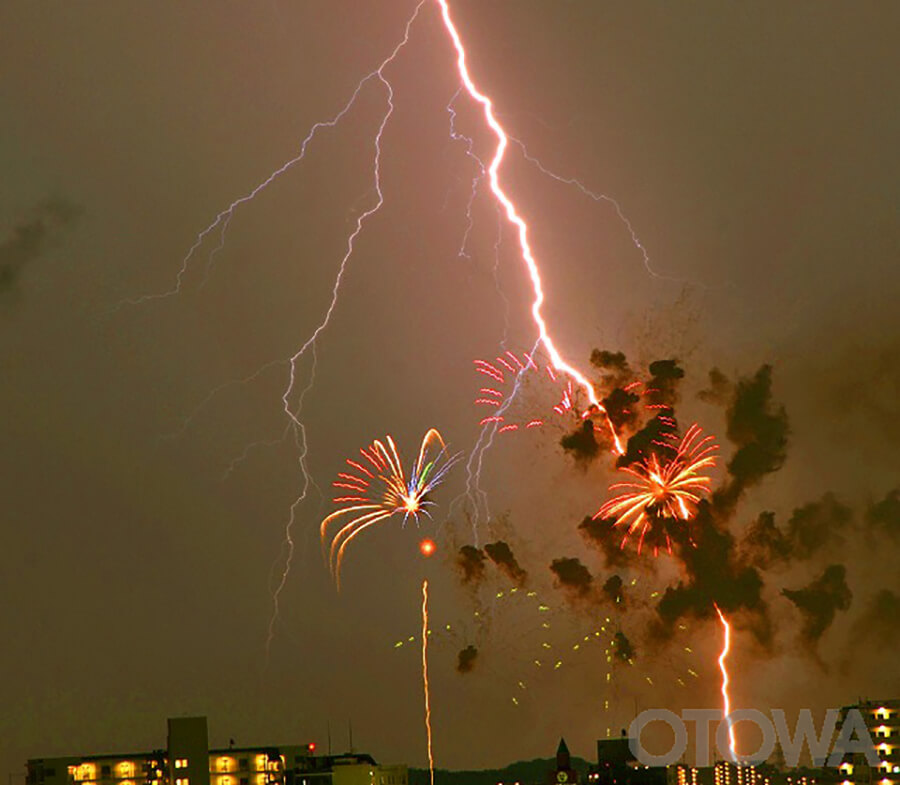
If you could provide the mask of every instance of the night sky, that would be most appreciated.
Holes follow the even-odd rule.
[[[670,637],[654,631],[656,596],[687,576],[680,559],[642,557],[620,572],[635,585],[617,620],[636,652],[633,666],[616,662],[610,687],[603,652],[571,649],[614,610],[555,587],[551,561],[576,557],[600,583],[616,572],[577,530],[605,499],[614,472],[608,455],[580,466],[560,448],[561,425],[499,438],[482,472],[492,517],[477,524],[479,543],[507,541],[548,611],[552,629],[490,563],[480,588],[461,586],[455,550],[475,540],[461,500],[466,474],[460,466],[435,495],[437,513],[418,530],[395,519],[353,544],[338,595],[321,555],[317,525],[329,508],[329,484],[346,456],[389,432],[409,458],[428,427],[438,427],[455,450],[470,451],[479,432],[473,359],[532,347],[531,297],[512,231],[502,230],[487,189],[477,194],[464,254],[460,254],[475,164],[451,136],[447,105],[459,86],[453,54],[434,3],[424,4],[406,47],[385,72],[396,94],[381,159],[384,205],[358,239],[331,322],[318,344],[315,384],[303,401],[313,486],[292,528],[296,549],[267,663],[266,640],[289,508],[302,487],[297,445],[284,434],[284,363],[322,319],[348,234],[373,203],[373,136],[386,109],[384,87],[372,80],[339,126],[315,136],[306,158],[233,216],[221,251],[214,231],[190,262],[181,294],[132,305],[127,301],[169,291],[199,231],[296,153],[312,124],[335,116],[357,85],[398,43],[415,3],[269,0],[257,3],[7,2],[0,4],[0,493],[4,539],[0,612],[0,770],[19,773],[27,757],[152,748],[164,743],[166,716],[207,714],[212,745],[316,741],[344,748],[351,718],[355,745],[385,762],[426,763],[417,644],[394,646],[418,632],[421,579],[432,583],[432,701],[438,765],[477,768],[551,753],[564,733],[574,754],[593,757],[592,741],[628,722],[636,708],[718,707],[718,623],[689,613]],[[728,408],[697,397],[715,367],[734,383],[771,364],[771,412],[784,408],[789,429],[783,464],[746,488],[726,528],[739,541],[767,510],[785,534],[789,556],[758,560],[772,636],[763,642],[751,614],[735,613],[734,700],[737,707],[815,709],[899,694],[900,592],[900,418],[900,154],[898,5],[890,2],[662,3],[555,0],[454,0],[452,7],[478,84],[495,99],[500,121],[547,169],[616,199],[650,258],[649,269],[613,205],[548,178],[512,147],[502,177],[529,222],[548,297],[545,314],[564,357],[588,373],[593,348],[624,352],[639,378],[653,360],[675,358],[684,372],[677,412],[717,436],[723,448],[718,483],[733,452]],[[487,157],[495,142],[462,96],[457,125]],[[534,672],[544,641],[566,662],[558,671]],[[456,673],[461,649],[479,650],[468,673]],[[426,563],[416,545],[427,534],[439,547]],[[812,516],[812,544],[790,534]],[[832,617],[810,611],[823,596],[835,605]],[[547,405],[535,390],[522,406]]]

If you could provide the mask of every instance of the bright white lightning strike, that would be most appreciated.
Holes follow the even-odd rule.
[[[554,367],[575,379],[584,390],[590,403],[600,412],[604,414],[617,452],[624,455],[624,449],[604,407],[597,396],[593,386],[584,375],[564,360],[553,342],[541,311],[545,297],[539,270],[528,241],[527,225],[516,209],[515,205],[500,185],[498,172],[509,143],[509,138],[494,114],[492,101],[476,87],[468,71],[465,50],[458,32],[451,18],[447,0],[435,0],[440,6],[443,20],[457,55],[457,64],[460,77],[469,95],[484,108],[485,121],[497,137],[498,144],[493,158],[488,168],[489,180],[492,192],[503,207],[510,223],[516,225],[523,259],[526,265],[534,292],[534,299],[531,312],[539,331],[540,339],[549,355]]]
[[[287,419],[287,433],[293,431],[300,452],[299,464],[303,477],[303,488],[291,506],[281,552],[284,556],[283,568],[272,597],[273,605],[266,646],[267,660],[279,612],[279,598],[287,580],[293,554],[292,528],[300,505],[305,500],[312,481],[307,468],[308,447],[306,429],[301,419],[304,396],[315,382],[315,363],[311,368],[303,392],[298,396],[300,362],[308,352],[315,353],[317,340],[329,324],[336,307],[342,282],[357,241],[369,219],[383,206],[384,198],[381,188],[382,136],[394,110],[392,85],[385,75],[385,69],[393,63],[410,38],[410,30],[427,0],[419,0],[405,26],[403,38],[375,70],[363,77],[344,106],[331,119],[314,124],[300,145],[298,153],[253,188],[215,216],[215,220],[199,233],[183,259],[173,287],[168,291],[125,301],[134,304],[179,294],[196,254],[211,237],[216,237],[216,244],[209,254],[202,285],[224,243],[232,219],[238,208],[254,199],[274,181],[304,159],[309,146],[319,131],[335,127],[348,113],[367,84],[378,79],[385,89],[387,105],[374,138],[373,178],[376,202],[358,216],[353,230],[348,237],[332,289],[331,299],[322,319],[296,352],[283,362],[289,366],[289,379],[281,397],[282,407]],[[481,175],[486,174],[499,211],[516,228],[523,261],[527,269],[534,293],[531,313],[538,330],[538,343],[543,344],[555,368],[575,380],[584,390],[592,406],[605,416],[617,453],[622,454],[623,448],[608,415],[587,378],[564,360],[553,341],[542,313],[545,296],[538,266],[528,242],[528,227],[500,183],[499,172],[510,141],[521,143],[508,136],[494,114],[492,101],[476,87],[467,69],[465,51],[460,37],[452,21],[447,0],[435,0],[457,55],[457,65],[463,90],[484,109],[485,121],[498,140],[491,163],[474,179],[467,209],[467,227],[461,250],[463,254],[471,224],[472,204]],[[481,444],[470,457],[470,481],[479,475],[485,447]],[[276,362],[271,362],[255,373],[236,383],[248,383]],[[571,182],[551,174],[523,149],[523,154],[543,171],[564,182]],[[469,146],[468,154],[481,164]],[[643,250],[632,232],[632,239]]]

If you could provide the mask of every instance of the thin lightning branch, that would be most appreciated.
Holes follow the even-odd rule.
[[[226,468],[221,479],[224,484],[242,463],[248,459],[251,452],[258,448],[265,447],[272,447],[284,443],[287,438],[293,431],[292,424],[288,424],[285,428],[280,437],[272,439],[261,440],[247,444],[241,454],[232,459]]]
[[[395,59],[398,53],[408,41],[410,27],[426,0],[420,0],[411,18],[407,23],[403,40],[399,43],[379,67],[362,78],[345,104],[331,119],[315,123],[302,141],[297,155],[287,161],[246,194],[236,199],[226,208],[217,214],[213,222],[200,232],[183,259],[173,287],[169,290],[160,293],[143,296],[122,301],[118,307],[125,305],[137,305],[148,301],[166,298],[180,293],[192,259],[196,253],[202,246],[208,235],[221,226],[220,244],[212,253],[207,265],[207,274],[214,254],[223,246],[228,225],[237,208],[251,201],[274,181],[304,159],[309,145],[320,130],[334,128],[352,108],[363,89],[370,81],[377,78],[384,82],[383,73],[384,68]]]
[[[217,395],[225,390],[235,386],[242,386],[253,382],[268,369],[280,365],[287,365],[287,360],[281,359],[268,362],[249,375],[242,378],[229,380],[212,389],[206,396],[183,420],[180,428],[164,438],[174,439],[183,435],[197,416]]]
[[[663,275],[654,270],[648,252],[638,236],[631,222],[624,213],[619,203],[616,199],[605,194],[597,193],[587,187],[574,177],[564,177],[553,172],[544,166],[540,160],[530,154],[522,141],[510,136],[510,140],[519,146],[525,159],[535,166],[540,172],[562,184],[573,186],[586,196],[596,202],[606,202],[612,206],[621,222],[629,233],[632,243],[642,256],[643,264],[648,274],[657,279],[670,281],[681,282],[681,279]]]
[[[288,520],[285,526],[285,541],[287,545],[287,555],[281,579],[273,595],[273,613],[270,621],[266,645],[267,662],[279,612],[279,598],[289,576],[294,548],[292,533],[298,507],[306,498],[311,481],[306,462],[308,447],[306,428],[300,418],[302,411],[303,398],[315,382],[315,362],[312,368],[307,386],[301,395],[295,410],[291,405],[291,398],[297,382],[297,363],[311,347],[315,353],[316,342],[329,323],[337,304],[341,284],[357,240],[367,220],[379,210],[385,201],[381,186],[381,144],[384,131],[394,111],[393,96],[393,87],[383,74],[385,70],[394,60],[409,40],[411,28],[426,0],[420,0],[405,26],[403,38],[373,74],[385,86],[387,107],[379,125],[374,141],[374,188],[377,196],[376,203],[357,217],[355,228],[348,237],[345,252],[339,266],[332,290],[332,297],[324,316],[313,332],[290,359],[289,382],[282,396],[283,410],[299,434],[302,442],[302,450],[299,460],[303,481],[301,493],[291,506]],[[364,81],[370,79],[371,73]]]
[[[504,209],[508,220],[517,228],[522,257],[528,271],[534,292],[534,299],[531,310],[532,316],[538,328],[541,341],[549,355],[554,367],[574,378],[585,391],[590,402],[605,418],[617,452],[624,455],[624,449],[608,415],[589,380],[579,371],[570,365],[562,358],[551,337],[541,310],[545,297],[539,270],[528,241],[527,225],[516,209],[515,205],[500,185],[498,173],[509,143],[509,138],[494,114],[492,101],[476,87],[470,76],[466,63],[466,54],[459,34],[451,19],[447,0],[436,0],[440,7],[444,23],[457,55],[457,64],[460,77],[469,95],[483,107],[485,120],[499,141],[494,156],[488,169],[491,190]]]
[[[723,701],[723,715],[728,727],[729,749],[732,761],[736,763],[738,759],[735,734],[731,716],[731,704],[728,690],[729,684],[729,677],[725,662],[730,650],[730,625],[718,605],[713,605],[719,617],[723,630],[724,636],[722,649],[718,661],[722,677],[721,693]]]
[[[426,578],[422,586],[422,667],[425,715],[424,716],[426,732],[430,779],[430,785],[434,785],[434,762],[432,748],[432,739],[430,697],[427,654],[428,648],[428,582]]]
[[[450,136],[456,141],[463,142],[466,147],[466,154],[477,164],[478,172],[472,179],[471,189],[466,209],[466,217],[467,221],[465,231],[458,254],[461,257],[469,258],[466,248],[474,223],[472,212],[474,202],[481,182],[486,173],[486,167],[480,157],[474,153],[474,140],[467,136],[457,131],[455,126],[456,114],[454,104],[462,88],[459,88],[453,96],[447,106],[450,123]]]

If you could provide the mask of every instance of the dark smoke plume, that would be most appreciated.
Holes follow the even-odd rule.
[[[636,657],[636,650],[625,634],[620,631],[616,631],[613,642],[614,656],[625,662],[632,663]]]
[[[696,518],[692,525],[696,546],[685,542],[680,543],[679,553],[688,574],[687,580],[667,588],[657,607],[657,612],[663,627],[657,631],[668,636],[677,620],[688,614],[698,618],[715,618],[714,602],[726,613],[741,610],[746,613],[748,623],[758,641],[768,648],[772,642],[772,631],[767,606],[762,597],[763,580],[757,569],[744,563],[739,557],[733,536],[725,527],[728,517],[715,507],[714,502],[704,500],[698,507]]]
[[[775,564],[806,560],[825,547],[831,544],[844,544],[844,533],[852,522],[852,512],[829,492],[818,501],[808,503],[794,510],[783,532],[778,526],[773,513],[764,511],[748,529],[741,546],[751,563],[762,568],[767,568]]]
[[[684,370],[678,366],[676,359],[668,359],[660,360],[650,363],[649,370],[651,377],[646,387],[646,393],[650,404],[656,406],[664,406],[673,407],[678,400],[678,386],[680,381],[684,376]]]
[[[895,488],[888,493],[884,499],[870,506],[866,512],[865,519],[868,526],[873,532],[882,532],[887,534],[895,540],[900,540],[900,488]]]
[[[882,589],[871,599],[863,612],[854,624],[851,638],[855,647],[866,641],[872,641],[882,648],[893,649],[900,640],[900,595],[889,589]]]
[[[561,437],[560,444],[564,450],[571,455],[576,462],[584,466],[591,462],[599,454],[600,446],[595,436],[594,423],[589,417],[583,421],[574,431]]]
[[[616,386],[601,402],[617,432],[632,427],[637,423],[639,413],[637,408],[640,398],[637,394]]]
[[[713,368],[709,373],[709,387],[703,390],[698,393],[698,398],[703,401],[711,404],[724,406],[728,403],[733,394],[734,387],[730,380],[717,368]]]
[[[466,584],[478,585],[482,581],[485,575],[485,553],[477,547],[470,545],[463,545],[458,552],[456,560],[456,564],[461,573],[463,582]]]
[[[484,550],[487,555],[508,578],[519,587],[523,586],[527,579],[527,572],[520,566],[512,552],[510,547],[505,541],[498,541],[494,543],[489,543],[484,546]]]
[[[79,209],[65,201],[57,200],[48,200],[41,203],[31,210],[29,216],[14,227],[8,237],[0,242],[0,293],[13,288],[25,266],[41,256],[61,229],[76,219],[80,213]]]
[[[590,598],[593,585],[593,578],[586,566],[577,558],[564,558],[552,560],[550,568],[556,579],[557,585],[563,589],[572,600],[585,600]]]
[[[731,479],[715,493],[714,500],[718,508],[733,507],[745,490],[761,481],[764,476],[781,468],[786,457],[787,439],[789,431],[787,416],[783,407],[774,408],[771,399],[771,366],[763,365],[753,378],[738,380],[732,401],[726,412],[727,436],[737,449],[726,467]]]
[[[784,589],[781,593],[794,603],[804,617],[802,636],[805,642],[814,646],[831,624],[837,611],[849,608],[853,596],[846,582],[846,568],[840,564],[832,564],[825,569],[824,573],[804,588],[796,590]]]
[[[654,417],[628,440],[625,453],[618,458],[616,464],[619,468],[630,465],[648,457],[652,454],[658,454],[661,458],[665,457],[668,451],[662,446],[667,435],[674,433],[673,421],[667,413]]]
[[[631,379],[632,373],[624,353],[594,349],[591,354],[590,363],[600,370],[604,372],[600,380],[600,386],[605,390],[623,386]]]
[[[614,574],[603,583],[602,590],[603,594],[614,604],[624,604],[625,599],[624,590],[624,583],[620,575]]]
[[[610,568],[621,567],[628,567],[637,561],[636,551],[632,548],[620,548],[621,537],[614,530],[609,519],[594,519],[588,515],[579,525],[578,529],[582,536],[588,544],[599,549],[604,557],[606,566]]]
[[[475,666],[478,655],[478,649],[473,645],[469,645],[459,651],[457,660],[456,671],[461,674],[465,674],[471,672]]]

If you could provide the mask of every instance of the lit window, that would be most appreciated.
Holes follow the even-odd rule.
[[[189,779],[187,778],[176,778],[175,783],[177,785],[189,785]]]
[[[188,764],[188,760],[184,758],[174,760],[176,769],[186,768]]]

